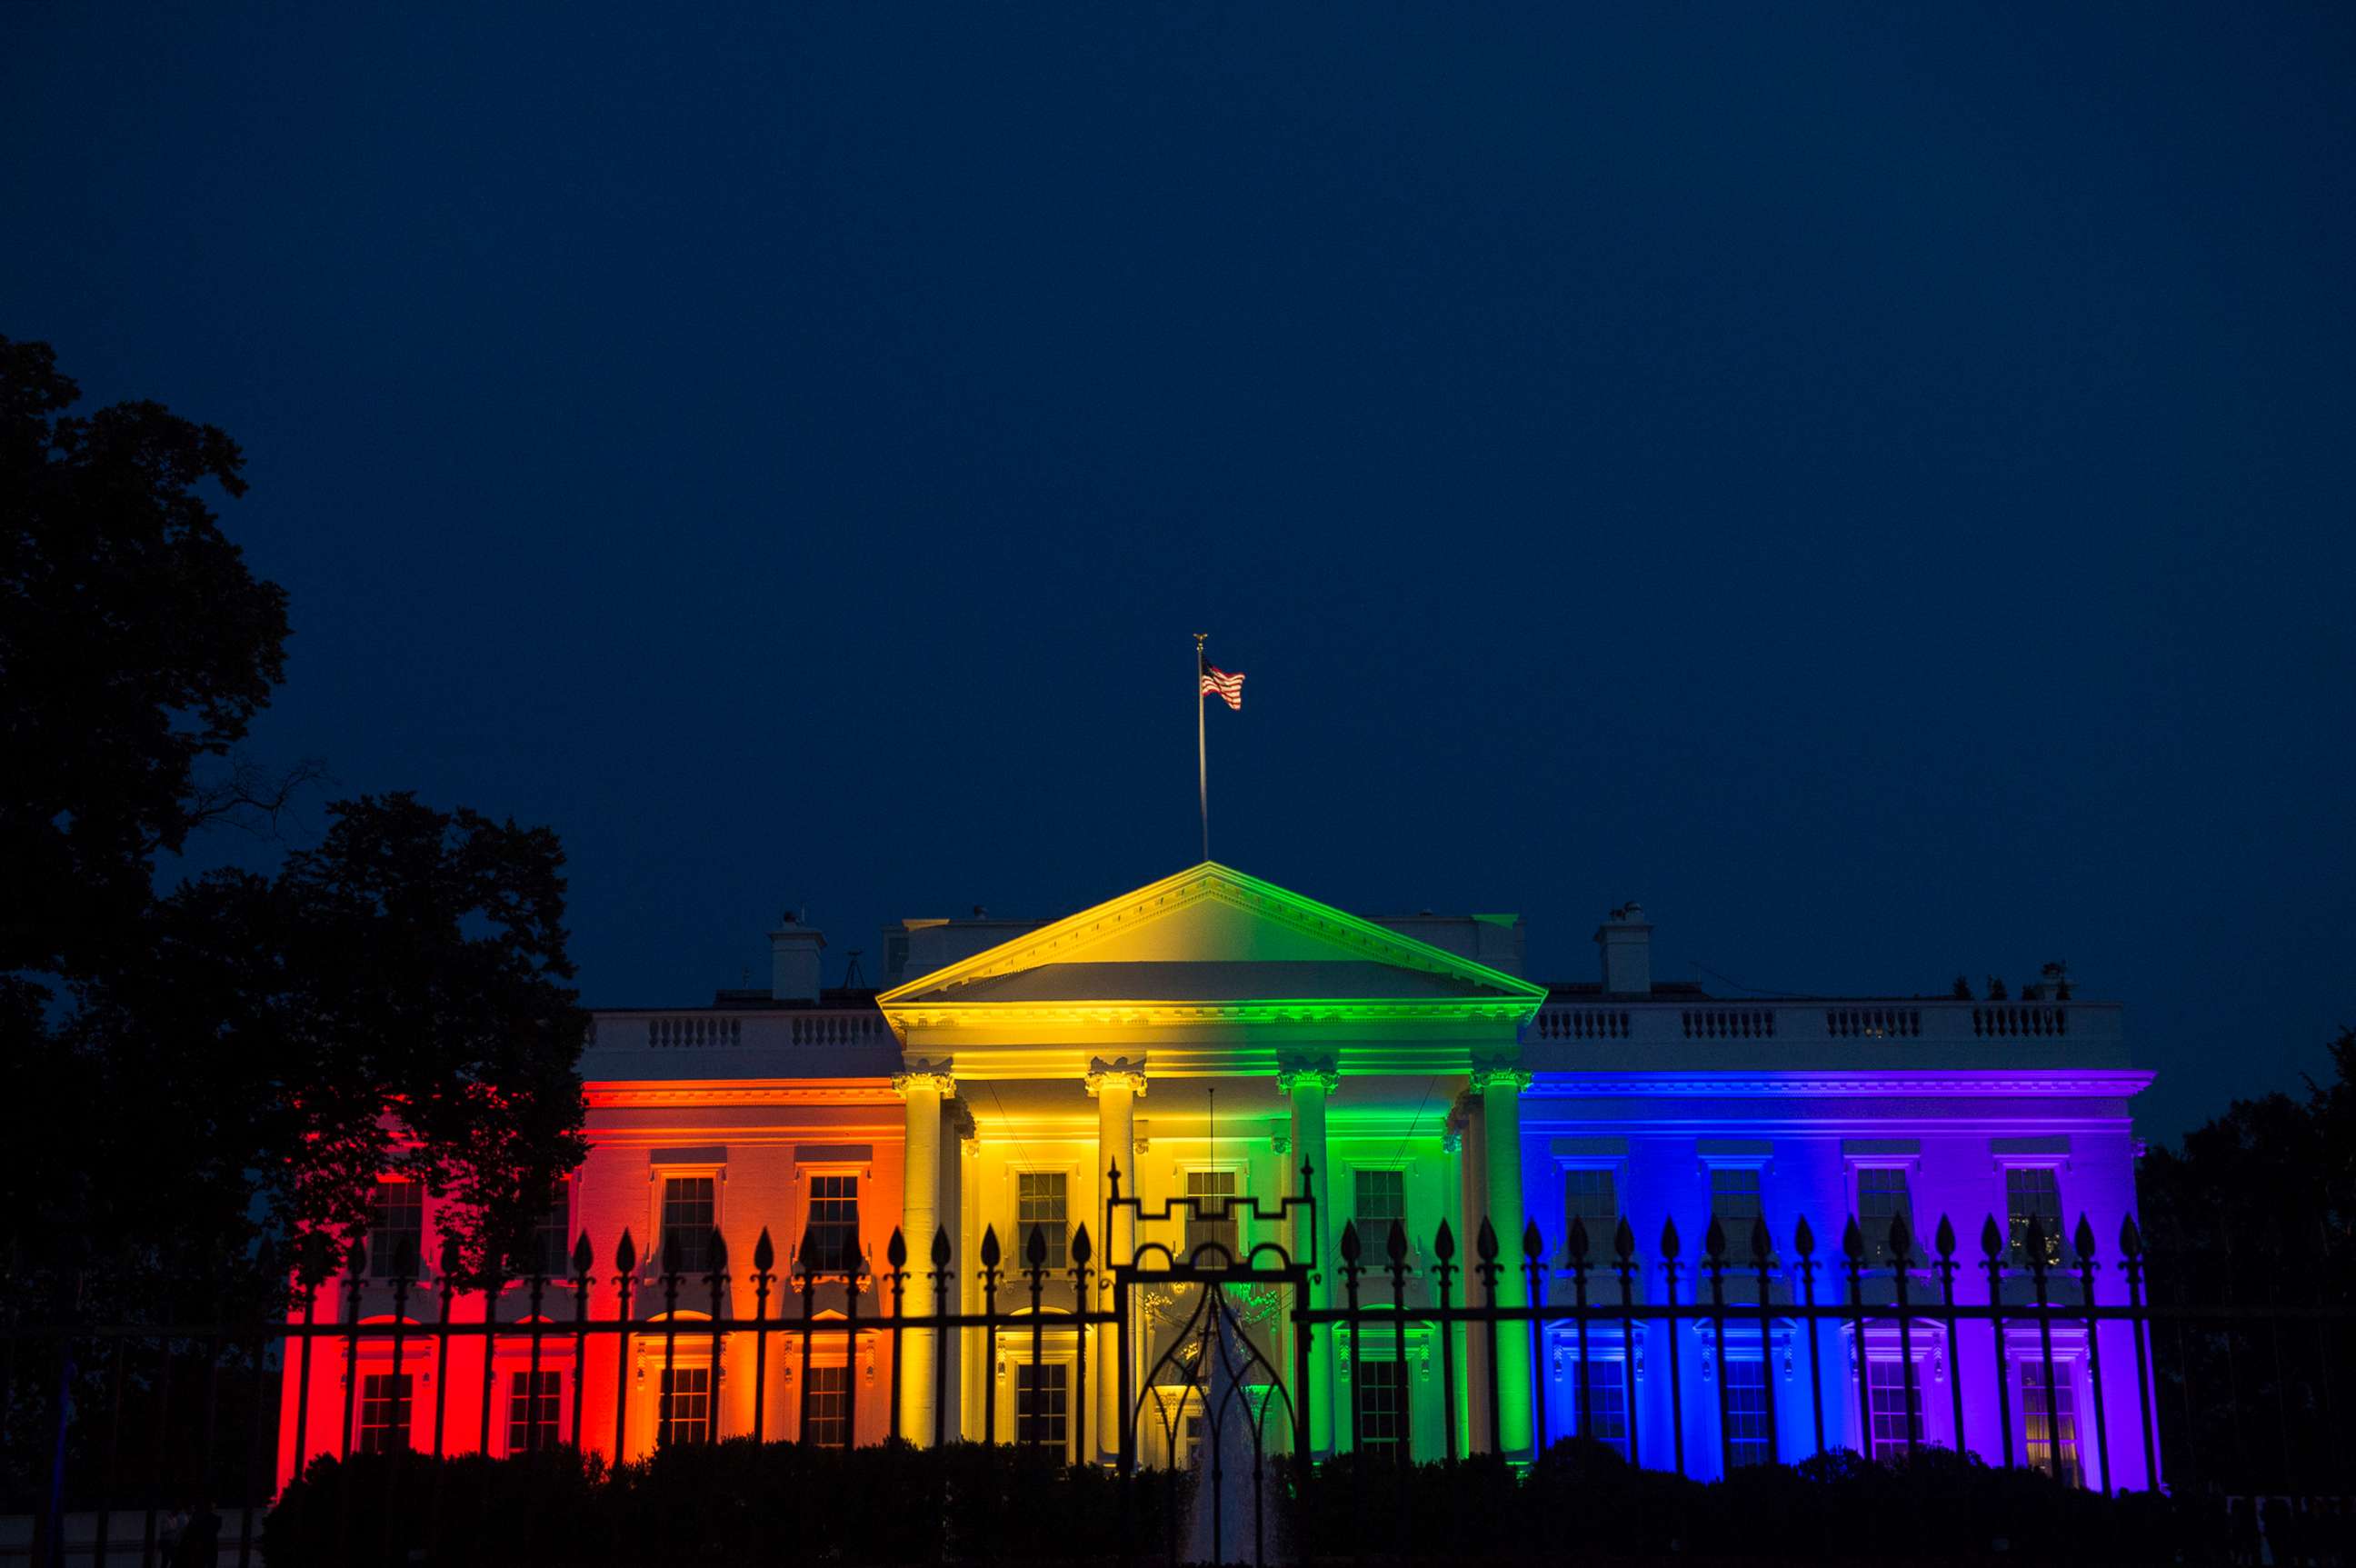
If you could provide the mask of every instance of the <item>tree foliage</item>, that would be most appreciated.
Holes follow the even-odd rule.
[[[0,341],[0,1051],[11,1063],[18,1141],[0,1167],[0,1203],[23,1266],[49,1275],[88,1312],[129,1305],[145,1283],[199,1282],[209,1294],[268,1289],[255,1241],[289,1242],[313,1275],[334,1267],[380,1175],[407,1174],[439,1192],[465,1277],[498,1273],[583,1146],[577,1059],[584,1026],[565,952],[563,855],[554,833],[389,793],[336,803],[320,843],[287,854],[275,872],[219,871],[158,895],[155,863],[206,823],[273,813],[314,769],[271,774],[232,754],[283,675],[287,596],[252,574],[203,499],[206,487],[243,494],[242,456],[228,435],[145,401],[70,415],[80,392],[45,344]]]
[[[241,450],[220,429],[183,420],[155,402],[123,403],[84,417],[66,413],[80,396],[46,344],[0,340],[0,857],[11,895],[0,902],[0,971],[85,972],[108,961],[113,942],[147,906],[155,854],[178,849],[208,809],[195,769],[200,758],[228,755],[281,678],[288,628],[284,591],[253,576],[200,493],[208,479],[230,497],[245,493]]]

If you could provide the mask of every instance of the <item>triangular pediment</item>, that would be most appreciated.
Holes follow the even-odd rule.
[[[1453,1003],[1537,1006],[1544,988],[1221,865],[1207,862],[913,980],[877,999],[887,1016],[901,1009],[1004,1005],[1029,1008],[1142,1004],[1216,1007],[1307,1001],[1444,1005]]]

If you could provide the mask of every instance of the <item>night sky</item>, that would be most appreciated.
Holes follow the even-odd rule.
[[[1244,712],[1208,714],[1216,857],[1359,912],[1520,909],[1538,978],[1591,979],[1596,918],[1633,897],[1658,921],[1656,972],[1768,991],[1926,993],[2066,958],[2083,995],[2125,1000],[2154,1136],[2322,1066],[2324,1041],[2356,1013],[2350,461],[2356,395],[2356,21],[2339,6],[1904,8],[1628,6],[1509,16],[1352,7],[858,7],[715,22],[676,12],[55,6],[0,15],[0,333],[49,340],[93,402],[152,395],[241,439],[254,488],[224,524],[293,598],[289,681],[251,739],[260,760],[323,756],[345,793],[400,788],[558,828],[572,854],[574,953],[593,1004],[692,1004],[766,968],[766,927],[793,904],[877,972],[880,921],[911,914],[1062,914],[1196,858],[1191,632],[1249,678]]]

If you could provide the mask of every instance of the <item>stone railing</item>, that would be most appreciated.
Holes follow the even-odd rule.
[[[1543,1005],[1528,1032],[1528,1039],[1578,1046],[1594,1042],[1704,1046],[1749,1042],[1780,1047],[1834,1043],[1890,1047],[1894,1056],[1916,1046],[1970,1042],[1992,1046],[2042,1041],[2061,1047],[2116,1046],[2122,1038],[2120,1006],[2115,1003],[1939,999],[1696,1001],[1687,998],[1648,1000],[1562,999]]]
[[[585,1044],[587,1049],[698,1050],[722,1048],[802,1048],[883,1044],[891,1037],[881,1014],[872,1007],[851,1008],[669,1011],[612,1010],[594,1013]]]

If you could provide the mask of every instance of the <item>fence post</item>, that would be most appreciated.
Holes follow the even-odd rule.
[[[1669,1381],[1672,1403],[1673,1447],[1676,1472],[1682,1479],[1688,1474],[1684,1442],[1680,1337],[1676,1312],[1678,1305],[1678,1274],[1681,1242],[1672,1217],[1665,1219],[1659,1244],[1665,1278],[1667,1315],[1664,1321],[1669,1353]]]
[[[854,1374],[856,1363],[857,1316],[867,1273],[864,1251],[858,1251],[854,1240],[852,1254],[844,1265],[846,1310],[843,1329],[844,1362],[844,1446],[846,1451],[857,1445],[857,1380]]]
[[[1726,1240],[1720,1219],[1713,1214],[1705,1233],[1705,1264],[1709,1272],[1716,1375],[1714,1379],[1721,1463],[1720,1480],[1731,1476],[1733,1468],[1727,1390],[1728,1348],[1723,1293],[1723,1259]]]
[[[1442,1376],[1442,1415],[1445,1436],[1446,1463],[1453,1466],[1459,1456],[1459,1435],[1456,1425],[1454,1326],[1451,1316],[1451,1283],[1454,1272],[1455,1240],[1448,1221],[1443,1218],[1435,1235],[1433,1273],[1438,1298],[1437,1329],[1440,1344]]]
[[[1985,1218],[1981,1240],[1985,1268],[1988,1275],[1988,1298],[1991,1309],[1992,1339],[2004,1467],[2012,1468],[2015,1463],[2015,1451],[2010,1419],[2008,1370],[2002,1294],[2002,1276],[2005,1238],[1992,1214]]]
[[[2037,1303],[2043,1380],[2041,1394],[2048,1453],[2057,1477],[2061,1468],[2060,1439],[2051,1332],[2051,1321],[2047,1278],[2047,1240],[2040,1218],[2030,1216],[2026,1238],[2030,1273]],[[2079,1466],[2082,1486],[2083,1465]]]
[[[1394,1338],[1395,1382],[1399,1399],[1399,1458],[1402,1468],[1412,1464],[1412,1403],[1406,1353],[1407,1322],[1404,1291],[1408,1271],[1408,1244],[1403,1220],[1394,1218],[1386,1242],[1387,1266],[1393,1286],[1396,1329]],[[1410,1495],[1408,1488],[1402,1487],[1399,1494],[1403,1500]],[[1443,1350],[1446,1343],[1444,1330],[1441,1336]]]
[[[766,1391],[768,1330],[766,1306],[774,1277],[775,1250],[768,1228],[764,1226],[757,1236],[753,1257],[756,1307],[754,1329],[755,1346],[754,1438],[756,1444],[766,1442]]]
[[[1633,1302],[1633,1279],[1635,1267],[1633,1228],[1623,1214],[1618,1221],[1614,1240],[1623,1338],[1621,1362],[1628,1434],[1630,1464],[1642,1467],[1638,1391],[1635,1380],[1636,1337]]]
[[[1575,1325],[1578,1351],[1574,1400],[1575,1434],[1583,1439],[1592,1437],[1590,1340],[1590,1305],[1587,1276],[1590,1242],[1582,1217],[1573,1216],[1567,1237],[1567,1257],[1574,1285]]]
[[[1547,1445],[1547,1376],[1545,1334],[1549,1281],[1547,1277],[1543,1236],[1534,1219],[1526,1219],[1522,1240],[1526,1294],[1531,1308],[1529,1368],[1534,1402],[1533,1461],[1542,1455]]]
[[[1794,1240],[1798,1273],[1801,1280],[1807,1344],[1815,1453],[1820,1455],[1826,1452],[1826,1436],[1820,1325],[1814,1298],[1815,1240],[1812,1228],[1804,1214],[1795,1224]]]
[[[2090,1391],[2094,1405],[2098,1464],[2102,1477],[2102,1489],[2105,1496],[2115,1491],[2108,1454],[2106,1415],[2103,1391],[2099,1348],[2099,1324],[2095,1315],[2094,1283],[2095,1242],[2090,1223],[2083,1213],[2072,1240],[2078,1260],[2088,1345]]]
[[[616,1477],[626,1459],[630,1335],[627,1327],[632,1319],[631,1286],[637,1261],[634,1243],[629,1230],[626,1226],[617,1242],[615,1259],[617,1327],[616,1334],[616,1353],[615,1358],[616,1395],[613,1467]]]
[[[1071,1447],[1075,1464],[1093,1463],[1088,1439],[1089,1392],[1087,1383],[1091,1345],[1090,1326],[1078,1320],[1087,1312],[1093,1244],[1085,1221],[1076,1227],[1070,1242],[1071,1272],[1074,1280],[1075,1351],[1074,1364],[1075,1391],[1073,1403],[1074,1433]]]
[[[574,1348],[571,1430],[571,1444],[577,1458],[582,1455],[583,1443],[584,1391],[587,1379],[586,1352],[594,1253],[585,1228],[578,1236],[571,1259],[573,1273],[574,1316]]]
[[[1912,1236],[1902,1213],[1891,1217],[1889,1240],[1893,1260],[1893,1276],[1896,1311],[1901,1339],[1901,1369],[1907,1451],[1910,1458],[1919,1452],[1922,1414],[1912,1359],[1909,1306]]]
[[[1953,1405],[1952,1415],[1955,1453],[1967,1453],[1962,1390],[1963,1364],[1954,1289],[1956,1238],[1948,1217],[1943,1212],[1934,1232],[1934,1244],[1939,1255],[1935,1268],[1940,1279],[1948,1360],[1948,1380]]]
[[[980,1253],[984,1300],[984,1353],[982,1369],[984,1386],[984,1444],[995,1445],[996,1387],[996,1325],[995,1293],[1002,1273],[999,1265],[1003,1255],[993,1225],[986,1225]]]
[[[1769,1463],[1780,1463],[1781,1444],[1774,1386],[1775,1382],[1770,1312],[1772,1239],[1762,1216],[1754,1218],[1750,1240],[1757,1280],[1763,1407],[1769,1438]]]
[[[813,1232],[807,1224],[794,1259],[794,1268],[798,1279],[801,1300],[796,1442],[807,1447],[811,1404],[809,1380],[815,1300],[816,1267]]]
[[[1855,1215],[1846,1222],[1843,1242],[1853,1329],[1853,1377],[1858,1420],[1857,1433],[1860,1452],[1868,1458],[1874,1456],[1869,1388],[1869,1377],[1866,1330],[1861,1287],[1862,1262],[1865,1250],[1861,1230]]]
[[[894,1226],[887,1240],[886,1252],[891,1305],[889,1335],[892,1368],[888,1393],[887,1443],[898,1443],[902,1434],[903,1349],[905,1336],[900,1320],[905,1316],[904,1288],[906,1276],[907,1245],[901,1228]]]
[[[2156,1490],[2159,1482],[2157,1471],[2144,1294],[2142,1283],[2141,1238],[2133,1215],[2123,1218],[2120,1237],[2123,1268],[2126,1273],[2136,1350],[2140,1427],[2145,1465],[2145,1489]]]
[[[411,1275],[415,1272],[418,1262],[414,1242],[405,1237],[396,1244],[391,1342],[391,1369],[389,1386],[390,1402],[400,1422],[387,1455],[382,1547],[387,1561],[392,1560],[399,1483],[404,1457],[411,1446],[410,1434],[413,1420],[413,1402],[403,1396],[403,1329]]]
[[[707,1442],[716,1443],[720,1436],[723,1363],[722,1318],[726,1303],[723,1294],[729,1281],[724,1237],[716,1224],[711,1230],[708,1242],[710,1269],[707,1277],[710,1287],[710,1360],[706,1435]],[[533,1397],[537,1400],[537,1377],[533,1381]]]
[[[1488,1452],[1494,1455],[1504,1453],[1501,1402],[1502,1384],[1498,1364],[1497,1281],[1500,1271],[1497,1239],[1490,1218],[1484,1215],[1476,1235],[1476,1253],[1480,1261],[1474,1268],[1484,1283],[1487,1315],[1484,1319],[1484,1339],[1487,1389]]]
[[[932,1338],[935,1359],[935,1397],[933,1401],[933,1445],[937,1450],[945,1445],[948,1366],[949,1330],[939,1326]],[[936,1319],[948,1316],[947,1294],[952,1273],[953,1251],[944,1225],[937,1225],[929,1253],[933,1267],[929,1273],[934,1287]]]

